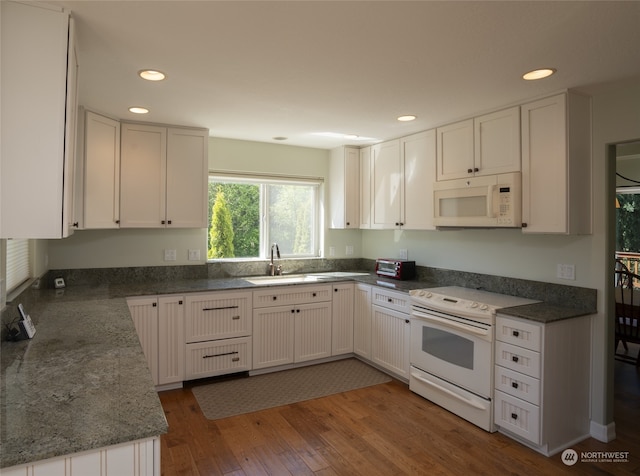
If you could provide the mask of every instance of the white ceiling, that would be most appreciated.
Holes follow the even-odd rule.
[[[323,148],[358,142],[317,136],[318,131],[354,134],[384,141],[569,88],[581,88],[621,79],[640,78],[640,1],[501,1],[410,1],[227,1],[49,1],[70,8],[77,22],[81,73],[80,104],[119,118],[209,128],[210,136],[269,142],[276,136],[288,137],[284,144]],[[536,82],[526,82],[519,78],[525,71],[540,67],[558,68],[556,76]],[[169,78],[157,84],[144,81],[135,74],[142,68],[162,69]],[[127,112],[130,105],[148,107],[151,113],[143,117]],[[419,118],[411,123],[398,123],[397,115],[414,113]]]

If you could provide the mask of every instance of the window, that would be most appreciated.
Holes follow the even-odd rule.
[[[30,253],[29,240],[25,239],[7,239],[6,258],[6,287],[7,293],[11,292],[30,277]]]
[[[269,254],[271,243],[277,243],[282,257],[312,257],[319,256],[319,199],[321,182],[317,180],[295,179],[267,179],[211,175],[209,179],[209,214],[208,259],[233,258],[266,258]]]

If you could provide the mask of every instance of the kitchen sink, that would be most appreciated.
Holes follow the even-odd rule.
[[[323,273],[318,273],[295,275],[263,276],[244,278],[247,282],[256,285],[289,284],[312,282],[318,282],[338,278],[345,278],[370,274],[365,272],[321,272]]]

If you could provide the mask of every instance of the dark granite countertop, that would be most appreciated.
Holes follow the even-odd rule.
[[[402,292],[459,283],[441,282],[437,279],[401,281],[378,277],[374,273],[329,272],[307,274],[311,278],[292,283],[293,276],[284,276],[282,280],[263,277],[173,280],[120,284],[108,283],[71,286],[61,290],[47,289],[36,291],[29,312],[38,330],[33,340],[14,343],[3,342],[1,346],[1,369],[2,373],[0,411],[2,422],[0,445],[0,468],[159,435],[167,431],[167,423],[126,304],[126,297],[242,289],[251,290],[259,287],[283,285],[302,285],[351,281],[384,287]],[[544,323],[590,314],[594,311],[542,303],[503,309],[500,313]]]
[[[54,291],[49,291],[42,299],[41,303],[26,310],[33,318],[37,331],[32,340],[17,342],[1,342],[1,364],[0,405],[2,428],[0,435],[0,468],[7,467],[155,436],[166,433],[168,426],[125,300],[121,299],[58,300]]]

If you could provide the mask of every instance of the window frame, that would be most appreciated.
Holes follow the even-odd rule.
[[[227,260],[233,260],[244,261],[269,259],[272,242],[269,233],[270,218],[268,213],[269,195],[269,185],[287,185],[310,186],[313,194],[312,201],[313,218],[312,223],[312,253],[306,254],[285,254],[281,249],[281,258],[302,259],[320,258],[322,256],[323,228],[322,204],[324,179],[316,177],[279,176],[209,171],[208,183],[215,182],[243,184],[254,184],[259,186],[259,195],[260,201],[259,206],[260,228],[259,233],[260,237],[259,256],[251,257],[217,258],[206,260],[210,262],[215,262]],[[206,248],[208,253],[209,241],[209,228],[207,228],[207,239]],[[211,215],[211,209],[207,213]]]

